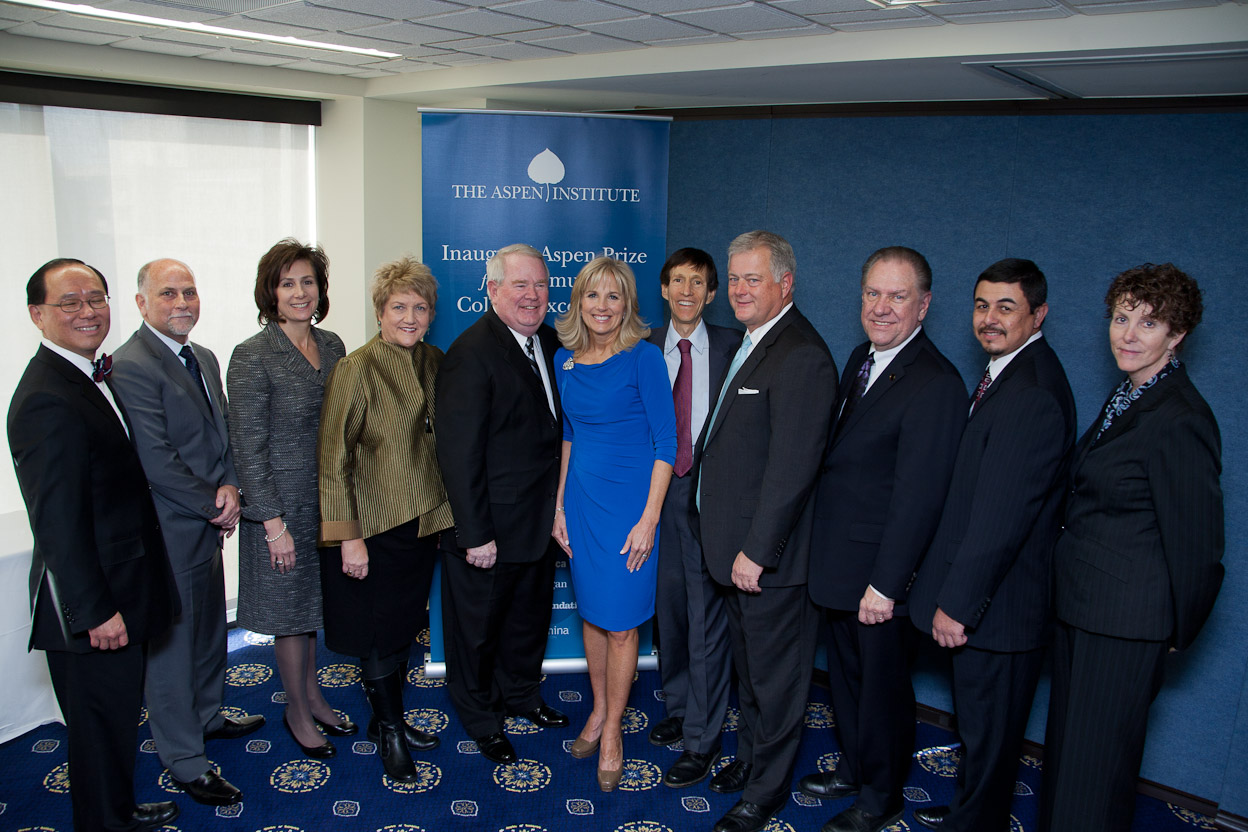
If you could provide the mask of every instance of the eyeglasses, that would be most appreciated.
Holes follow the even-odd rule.
[[[46,303],[41,305],[55,306],[60,308],[65,314],[75,314],[80,312],[85,302],[93,309],[99,310],[108,307],[109,303],[109,296],[105,295],[93,295],[85,300],[79,299],[74,299],[63,301],[59,303]]]

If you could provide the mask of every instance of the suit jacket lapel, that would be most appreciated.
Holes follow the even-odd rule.
[[[1001,388],[1016,371],[1026,363],[1034,360],[1034,356],[1039,350],[1047,347],[1045,340],[1041,338],[1031,344],[1026,346],[1012,359],[1001,373],[993,379],[978,405],[970,415],[971,419],[975,418],[983,409],[988,400]],[[971,394],[970,402],[974,402],[974,393]]]
[[[907,368],[916,358],[926,343],[926,336],[921,330],[889,363],[886,372],[881,374],[866,392],[846,421],[836,432],[832,445],[838,444],[841,436],[847,434],[864,416],[905,374]],[[855,377],[870,348],[869,342],[861,347],[851,356],[850,363],[845,370],[847,376],[852,371]],[[842,385],[846,396],[852,387],[853,377],[849,377]]]
[[[545,389],[541,379],[533,371],[531,362],[508,327],[492,309],[487,312],[491,329],[501,346],[506,362],[522,379],[530,394],[538,398],[545,409],[549,410]],[[553,359],[543,343],[543,352],[553,389]]]
[[[732,378],[725,378],[723,384],[726,391],[716,421],[710,428],[706,440],[708,444],[725,420],[737,398],[737,391],[765,358],[767,350],[775,341],[783,330],[794,322],[799,314],[795,306],[791,312],[783,316],[752,349],[748,357]],[[714,395],[717,401],[720,390],[715,390]],[[711,404],[712,413],[715,408],[714,400]]]
[[[38,355],[45,364],[63,378],[68,384],[77,389],[84,399],[97,410],[107,422],[123,432],[123,438],[130,439],[124,434],[131,429],[128,420],[123,428],[115,410],[98,388],[93,380],[88,377],[77,367],[54,352],[40,345]],[[110,383],[105,381],[123,413],[125,412]]]
[[[213,421],[213,414],[209,413],[209,408],[203,392],[197,389],[194,379],[183,360],[153,333],[146,324],[140,324],[138,330],[139,336],[166,373],[187,392],[206,421]]]

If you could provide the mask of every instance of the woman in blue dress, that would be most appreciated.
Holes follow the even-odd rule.
[[[674,405],[665,362],[660,349],[644,340],[649,331],[640,317],[634,276],[627,264],[601,256],[588,263],[575,280],[568,312],[556,323],[563,347],[555,355],[555,375],[564,411],[562,462],[553,535],[569,556],[593,695],[593,711],[569,752],[580,759],[599,751],[598,782],[602,791],[611,791],[619,782],[623,769],[622,720],[636,667],[638,651],[638,627],[654,615],[657,563],[649,557],[657,544],[657,527],[677,448]]]

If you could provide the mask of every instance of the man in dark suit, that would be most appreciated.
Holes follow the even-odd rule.
[[[952,651],[954,704],[963,750],[952,804],[915,811],[916,820],[932,829],[997,831],[1007,829],[1022,741],[1051,625],[1051,564],[1075,432],[1075,405],[1062,365],[1040,331],[1048,310],[1045,276],[1032,261],[1012,258],[996,262],[980,275],[974,291],[973,329],[990,362],[973,395],[940,525],[911,592],[911,614],[915,626]]]
[[[904,806],[903,793],[915,740],[915,702],[909,664],[913,636],[908,619],[907,590],[938,525],[958,444],[966,419],[966,390],[956,369],[938,350],[920,326],[931,301],[931,269],[925,258],[913,249],[898,246],[876,250],[863,265],[861,321],[869,341],[855,348],[843,370],[839,413],[817,490],[809,582],[810,597],[826,611],[831,637],[828,656],[831,697],[842,756],[835,770],[802,777],[799,788],[808,795],[831,800],[858,795],[857,801],[826,824],[824,832],[877,832],[900,820]]]
[[[660,667],[667,715],[649,734],[650,743],[665,747],[683,739],[683,752],[664,777],[664,784],[676,788],[691,786],[704,779],[719,756],[721,728],[726,710],[731,671],[729,638],[723,600],[704,565],[701,546],[692,528],[693,496],[691,489],[695,445],[710,412],[712,392],[740,343],[740,331],[705,323],[703,313],[718,289],[717,269],[711,255],[697,248],[681,248],[670,256],[660,271],[661,291],[671,310],[669,326],[652,330],[649,340],[663,350],[677,410],[677,457],[660,518],[660,543],[656,600],[656,621],[660,642]]]
[[[226,717],[222,712],[226,658],[226,614],[221,542],[237,525],[241,502],[228,438],[227,409],[218,363],[211,351],[187,339],[199,316],[200,303],[193,274],[183,262],[165,259],[151,262],[139,269],[136,301],[145,323],[116,352],[115,381],[134,426],[136,442],[153,494],[183,609],[170,629],[150,645],[146,697],[150,722],[160,759],[176,783],[196,801],[208,805],[229,805],[242,801],[242,793],[212,769],[204,749],[206,739],[240,737],[262,726],[264,716]]]
[[[751,832],[762,829],[786,802],[802,726],[811,673],[818,618],[806,588],[814,487],[827,443],[837,385],[835,363],[817,330],[793,305],[795,261],[790,243],[772,232],[756,231],[740,235],[729,246],[729,299],[737,318],[748,330],[723,379],[703,437],[696,491],[704,559],[711,575],[725,594],[741,712],[736,760],[713,777],[709,788],[722,793],[743,791],[743,797],[714,827],[716,832]]]
[[[455,520],[454,540],[443,534],[442,593],[448,688],[458,716],[484,757],[498,763],[514,763],[518,757],[502,730],[505,714],[521,715],[540,727],[565,727],[569,718],[543,702],[539,688],[552,604],[555,562],[552,533],[562,440],[560,399],[553,385],[553,356],[559,344],[554,329],[543,323],[548,307],[548,270],[540,251],[519,243],[500,249],[487,263],[487,290],[491,307],[455,340],[442,362],[437,383],[438,459]]]
[[[30,584],[32,610],[31,649],[43,649],[67,730],[74,830],[141,830],[164,826],[179,815],[175,802],[135,804],[133,787],[146,643],[167,628],[175,609],[172,579],[154,508],[126,418],[106,379],[112,362],[106,357],[94,368],[95,354],[110,329],[107,283],[98,271],[75,259],[61,258],[49,262],[34,273],[27,285],[28,310],[44,340],[17,385],[6,421],[10,447],[34,539]]]

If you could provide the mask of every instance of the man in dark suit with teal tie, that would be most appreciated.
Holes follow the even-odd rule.
[[[756,231],[738,236],[729,246],[728,294],[735,316],[748,329],[724,377],[703,436],[696,491],[703,554],[708,570],[725,595],[741,712],[736,759],[712,778],[709,788],[720,793],[743,792],[742,798],[715,824],[714,832],[758,832],[787,803],[811,675],[818,616],[806,590],[814,489],[827,442],[837,388],[836,366],[821,335],[793,304],[796,262],[790,243],[772,232]]]
[[[32,609],[31,648],[45,650],[54,689],[68,730],[69,779],[75,831],[155,829],[176,819],[179,807],[173,802],[135,804],[134,773],[147,641],[165,632],[176,609],[176,597],[157,518],[124,409],[110,387],[111,357],[94,361],[111,323],[104,275],[76,259],[59,258],[36,270],[26,287],[30,317],[43,334],[43,342],[18,383],[8,414],[9,444],[34,539],[30,584]]]
[[[706,323],[702,315],[718,291],[718,273],[712,256],[698,248],[683,248],[672,253],[660,271],[661,290],[670,310],[669,326],[652,330],[649,340],[664,351],[677,414],[677,456],[660,519],[656,621],[660,643],[660,668],[667,716],[653,727],[648,738],[655,745],[670,745],[683,740],[683,752],[664,776],[665,786],[680,788],[694,785],[706,777],[719,755],[721,726],[726,712],[731,669],[727,621],[723,601],[703,563],[702,549],[692,525],[693,497],[691,490],[696,441],[709,417],[716,382],[722,377],[740,343],[741,331]]]
[[[1051,625],[1051,565],[1075,433],[1075,404],[1063,367],[1040,330],[1048,312],[1046,278],[1033,261],[1011,258],[993,264],[979,276],[974,291],[973,331],[990,360],[972,398],[941,521],[909,597],[913,624],[952,652],[954,706],[963,748],[952,804],[917,810],[916,820],[927,827],[958,832],[1007,829],[1023,737]]]

